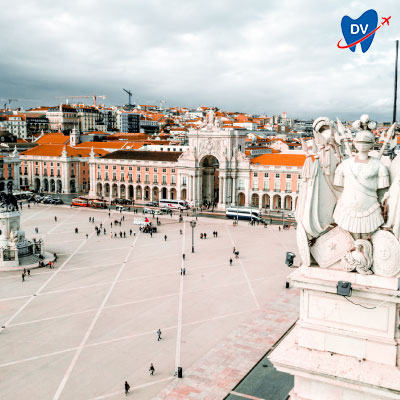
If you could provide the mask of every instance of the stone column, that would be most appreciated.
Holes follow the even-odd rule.
[[[219,196],[218,203],[221,204],[222,204],[223,192],[223,180],[222,176],[219,176]]]
[[[237,184],[237,180],[236,176],[233,176],[232,180],[231,201],[232,206],[236,206],[237,196],[237,192],[236,188]]]
[[[89,196],[90,198],[94,198],[97,197],[96,189],[97,183],[95,171],[95,166],[96,166],[93,162],[89,162]]]

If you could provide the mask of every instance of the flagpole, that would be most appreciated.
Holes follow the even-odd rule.
[[[394,99],[393,112],[393,116],[392,123],[394,123],[396,122],[397,102],[397,84],[398,64],[398,54],[399,40],[396,40],[396,51],[395,68],[395,72],[394,91]]]

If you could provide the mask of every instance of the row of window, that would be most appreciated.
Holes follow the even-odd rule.
[[[275,176],[275,178],[280,178],[280,173],[276,173]],[[286,174],[286,178],[289,179],[291,179],[291,174]],[[267,178],[269,177],[269,173],[264,173],[264,177]],[[255,172],[253,173],[254,177],[258,177],[258,172]]]
[[[158,175],[154,175],[153,178],[153,182],[150,182],[150,176],[146,173],[144,183],[151,184],[149,183],[158,184]],[[167,176],[163,174],[162,179],[162,184],[167,184]],[[132,174],[128,174],[127,178],[129,182],[133,182],[133,178]],[[141,182],[141,175],[137,174],[136,180],[137,184]],[[113,181],[117,181],[117,174],[113,172],[112,179]],[[171,176],[171,184],[175,184],[176,180],[175,176]],[[125,175],[122,174],[120,177],[120,181],[123,182],[125,181]],[[105,180],[109,180],[109,174],[107,171],[105,174]],[[101,174],[99,171],[97,179],[100,180],[102,179]]]
[[[145,172],[150,172],[150,168],[149,167],[145,167]],[[125,170],[125,166],[121,166],[119,170],[123,171]],[[137,171],[141,171],[141,167],[137,165],[136,169]],[[162,168],[162,172],[166,174],[167,170],[166,168]],[[158,172],[158,168],[153,168],[153,172],[156,173]],[[129,165],[128,170],[131,171],[132,171],[133,167]],[[111,168],[114,170],[118,169],[117,168],[117,166],[115,165]],[[175,173],[175,169],[173,167],[170,172]],[[110,166],[106,165],[105,165],[105,169],[108,170]],[[98,165],[98,169],[102,168],[100,167],[102,166]]]

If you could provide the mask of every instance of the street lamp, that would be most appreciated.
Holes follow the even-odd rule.
[[[196,225],[196,221],[192,220],[191,222],[190,220],[190,225],[192,229],[192,253],[194,253],[194,229]]]

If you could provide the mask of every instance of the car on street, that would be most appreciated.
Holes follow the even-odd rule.
[[[155,210],[145,207],[143,209],[143,213],[146,214],[154,214]]]
[[[146,206],[151,207],[157,207],[158,205],[158,203],[156,202],[149,202],[145,204]]]
[[[63,200],[59,198],[54,198],[52,202],[54,203],[52,204],[59,205],[63,204]]]
[[[168,214],[172,213],[172,210],[171,209],[167,207],[164,207],[160,209],[160,212],[163,214]]]
[[[117,207],[116,205],[116,211],[122,211],[126,210],[126,208],[122,206],[118,205]]]

